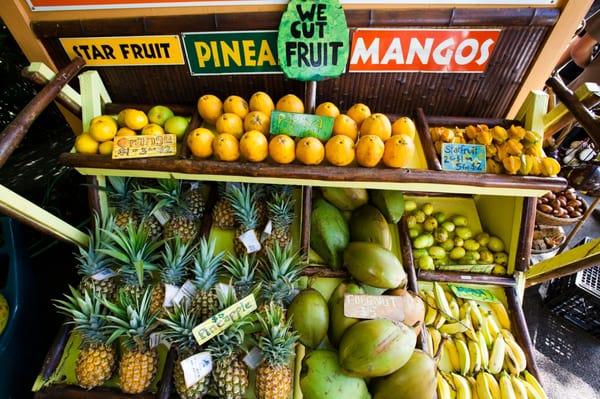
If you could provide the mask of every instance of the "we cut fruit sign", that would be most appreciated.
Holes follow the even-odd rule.
[[[496,29],[357,29],[352,36],[352,44],[349,68],[350,72],[442,72],[481,73],[486,69],[500,34],[500,30]]]

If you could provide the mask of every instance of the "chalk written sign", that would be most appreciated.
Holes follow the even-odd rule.
[[[317,0],[313,1],[297,0],[291,0],[288,4],[287,8],[283,15],[279,26],[278,45],[278,57],[279,63],[286,77],[303,81],[318,80],[340,76],[345,70],[349,52],[349,35],[345,15],[339,0]]]
[[[405,317],[403,306],[405,302],[401,297],[378,295],[360,295],[344,294],[344,316],[349,317],[363,319],[386,319],[398,321],[404,321]]]
[[[241,319],[257,309],[257,304],[252,293],[238,302],[213,316],[200,324],[193,329],[192,332],[198,344],[201,345],[208,341],[212,338],[224,331],[236,321]]]
[[[184,64],[184,59],[178,35],[150,35],[148,36],[95,37],[61,38],[59,39],[65,51],[70,58],[82,57],[88,66],[101,67],[107,66],[180,65]]]
[[[113,147],[112,159],[124,159],[152,157],[173,156],[177,154],[177,136],[173,134],[165,134],[153,136],[147,135],[125,136],[119,136],[115,137]]]
[[[494,264],[478,264],[474,265],[444,265],[436,266],[436,269],[448,271],[458,272],[477,273],[491,273],[494,267]],[[472,276],[466,276],[470,278]]]
[[[270,135],[285,134],[294,137],[315,137],[323,141],[327,140],[331,137],[333,128],[334,118],[325,116],[306,114],[282,112],[278,111],[273,111],[271,115],[270,130]]]
[[[479,173],[486,173],[486,149],[484,145],[476,144],[465,144],[443,143],[441,155],[442,161],[442,169],[448,171],[455,171]]]
[[[349,72],[397,72],[482,73],[486,69],[500,34],[500,30],[496,29],[357,29],[352,35],[352,46],[349,67]]]
[[[277,31],[236,31],[232,32],[212,32],[182,33],[182,39],[190,73],[194,76],[219,74],[276,73],[281,73],[281,69],[277,63]]]
[[[449,284],[450,288],[456,296],[464,299],[480,301],[489,302],[499,302],[498,298],[492,293],[488,290],[483,288],[475,288],[463,286],[453,285],[455,284]]]

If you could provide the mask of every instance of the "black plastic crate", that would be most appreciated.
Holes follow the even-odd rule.
[[[551,281],[548,287],[547,295],[545,301],[546,306],[555,314],[562,317],[568,321],[600,339],[600,266],[595,266],[572,275]]]

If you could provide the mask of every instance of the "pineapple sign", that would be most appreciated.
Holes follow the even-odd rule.
[[[192,332],[199,346],[203,344],[227,329],[229,327],[236,321],[241,319],[257,309],[256,301],[252,293],[238,302],[211,317],[194,328]]]
[[[345,15],[339,0],[318,0],[314,1],[296,0],[291,0],[280,21],[277,47],[278,51],[278,62],[287,78],[305,81],[313,80],[317,81],[340,76],[345,70],[349,52],[349,35]]]

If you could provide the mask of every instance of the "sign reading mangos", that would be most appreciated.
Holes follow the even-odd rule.
[[[149,35],[147,36],[96,37],[60,38],[61,43],[69,58],[82,57],[88,66],[101,67],[105,66],[146,65],[181,65],[185,63],[178,35]]]
[[[327,140],[331,137],[334,122],[334,118],[325,116],[321,116],[309,114],[293,113],[274,111],[271,113],[270,130],[270,135],[285,134],[294,137],[315,137],[323,141]]]
[[[348,29],[344,12],[338,0],[317,0],[313,1],[297,0],[291,0],[283,15],[279,26],[278,45],[278,61],[287,78],[305,81],[336,77],[340,76],[345,70],[349,51]]]
[[[481,73],[485,71],[500,34],[500,30],[496,29],[358,29],[353,33],[349,72],[464,72]]]
[[[277,31],[238,31],[234,32],[215,32],[181,33],[189,68],[192,75],[237,74],[281,73],[281,69],[277,64]]]

